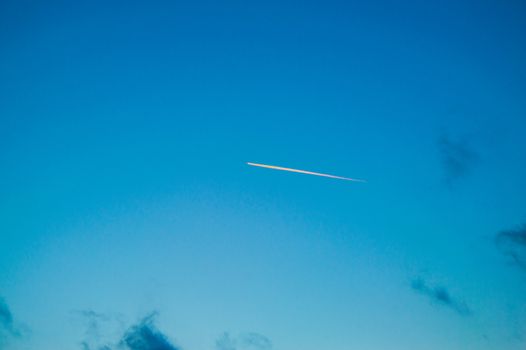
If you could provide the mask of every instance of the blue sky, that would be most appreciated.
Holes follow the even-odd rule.
[[[526,341],[526,230],[521,225],[526,223],[526,68],[526,7],[519,1],[293,2],[283,1],[100,2],[6,1],[0,3],[0,346],[9,349],[103,349],[102,345],[138,350],[183,348],[188,350],[299,349],[523,349]],[[247,161],[285,166],[369,180],[362,184],[249,167]],[[146,329],[169,343],[138,347],[129,341]]]

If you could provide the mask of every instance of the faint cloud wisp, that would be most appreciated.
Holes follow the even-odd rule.
[[[155,322],[156,313],[152,313],[141,320],[136,324],[127,329],[117,342],[112,342],[105,340],[106,336],[102,336],[101,323],[109,321],[109,317],[103,314],[97,313],[93,311],[82,311],[81,313],[86,319],[88,323],[88,328],[86,332],[87,338],[80,344],[82,350],[181,350],[178,346],[173,345],[169,340],[167,336],[156,327]]]
[[[269,350],[272,348],[272,344],[270,340],[265,336],[261,334],[253,332],[242,333],[237,337],[233,337],[226,331],[216,342],[216,350],[251,350],[249,349],[257,350]]]
[[[114,317],[93,311],[89,310],[74,312],[81,315],[87,327],[85,334],[85,338],[80,344],[81,350],[182,350],[179,346],[173,344],[165,334],[158,329],[155,322],[158,313],[154,312],[148,315],[135,324],[127,328],[123,328],[115,335],[115,330]],[[220,338],[218,338],[215,345],[217,350],[272,350],[272,343],[266,336],[253,332],[242,333],[233,338],[229,333],[225,332]]]
[[[524,224],[516,229],[499,231],[495,238],[495,243],[498,249],[504,254],[512,258],[513,263],[526,271],[526,224]]]
[[[237,348],[237,341],[235,338],[231,337],[229,333],[225,332],[216,340],[216,349],[219,350],[236,350]]]
[[[111,318],[107,315],[90,310],[82,310],[75,313],[81,316],[86,325],[85,338],[81,343],[81,348],[84,350],[89,350],[93,349],[102,350],[108,350],[111,348],[107,345],[101,345],[106,337],[108,330],[112,328],[111,322]]]
[[[270,340],[265,336],[258,333],[251,332],[249,333],[245,333],[241,335],[241,340],[244,345],[249,348],[251,348],[263,350],[271,349],[272,348],[272,344]]]
[[[422,278],[416,278],[411,283],[411,288],[415,291],[420,294],[428,297],[432,301],[436,303],[447,307],[455,311],[462,316],[466,316],[471,314],[471,311],[468,306],[464,303],[457,300],[452,297],[450,293],[445,287],[441,286],[436,286],[432,287],[427,284]]]
[[[479,158],[478,154],[464,141],[455,141],[445,134],[442,134],[438,140],[438,147],[440,152],[441,160],[444,171],[445,181],[448,186],[452,186],[455,182],[469,174],[472,168]]]

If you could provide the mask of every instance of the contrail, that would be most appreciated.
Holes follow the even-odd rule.
[[[314,172],[289,168],[277,166],[261,164],[255,163],[247,162],[248,165],[253,166],[267,168],[277,170],[293,172],[305,174],[318,176],[331,178],[344,180],[358,182],[366,182],[366,180],[359,179],[349,178],[333,175]]]

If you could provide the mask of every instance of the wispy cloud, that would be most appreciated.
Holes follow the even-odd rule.
[[[241,340],[243,345],[248,348],[260,349],[263,350],[270,349],[272,348],[272,344],[270,340],[265,336],[261,334],[253,332],[248,332],[250,333],[243,333],[241,336]]]
[[[172,344],[163,333],[156,328],[154,321],[156,314],[155,312],[145,318],[136,325],[131,327],[124,335],[120,343],[131,350],[179,350],[180,348]]]
[[[445,177],[445,181],[448,186],[452,186],[455,182],[469,174],[473,167],[475,165],[479,158],[478,154],[473,150],[465,140],[453,140],[446,134],[442,134],[438,140],[438,146]]]
[[[455,311],[462,316],[466,316],[471,314],[469,307],[463,302],[459,301],[452,297],[449,291],[445,287],[441,286],[430,286],[421,278],[416,278],[411,283],[411,288],[418,293],[422,295],[426,296],[434,303],[445,306]]]
[[[224,332],[216,341],[216,349],[219,350],[236,350],[237,348],[237,339],[233,338],[228,332]]]
[[[236,337],[232,336],[226,331],[216,342],[216,349],[219,350],[269,350],[272,348],[272,344],[270,340],[265,336],[261,334],[253,332],[241,333]]]
[[[108,322],[112,319],[105,314],[97,313],[93,311],[81,311],[80,314],[86,319],[87,323],[86,339],[81,342],[80,345],[82,350],[180,350],[180,348],[172,343],[165,334],[158,329],[155,324],[156,313],[152,313],[127,329],[119,340],[113,342],[107,339],[107,335],[103,328],[103,323],[107,327],[111,327]]]
[[[508,230],[504,230],[498,233],[495,238],[495,243],[498,249],[504,254],[510,257],[514,263],[522,269],[526,270],[526,224],[523,225],[515,229]]]
[[[123,327],[122,321],[116,317],[90,310],[76,311],[75,314],[81,316],[86,327],[85,339],[79,343],[81,350],[181,350],[182,348],[176,345],[170,340],[168,336],[158,329],[155,322],[157,315],[156,311],[151,313],[132,326],[127,327]],[[216,344],[216,350],[272,350],[272,342],[265,336],[255,332],[246,332],[233,336],[226,332],[217,339]]]
[[[16,337],[21,337],[21,332],[15,324],[13,316],[8,306],[4,300],[0,296],[0,347],[7,342],[9,338]]]
[[[109,345],[103,345],[104,341],[107,341],[107,335],[113,327],[112,322],[113,320],[107,315],[90,310],[83,310],[75,312],[75,314],[80,315],[86,327],[85,338],[81,343],[81,348],[84,350],[109,350],[111,349]]]

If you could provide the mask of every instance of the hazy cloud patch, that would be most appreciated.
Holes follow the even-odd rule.
[[[117,340],[111,340],[116,328],[114,317],[88,310],[78,312],[85,318],[87,329],[85,338],[80,344],[81,350],[181,350],[178,346],[173,345],[165,334],[160,331],[155,324],[156,313],[152,313],[141,320],[136,324],[131,326],[117,337]]]
[[[114,318],[108,315],[89,310],[81,310],[74,313],[80,316],[86,328],[84,340],[81,341],[80,345],[83,350],[109,350],[111,349],[110,345],[104,344],[111,337],[111,333],[115,331]]]
[[[10,338],[17,338],[21,336],[21,331],[16,325],[12,314],[7,304],[4,299],[0,297],[0,349],[3,344],[7,343]]]
[[[259,333],[251,332],[242,333],[235,337],[231,335],[226,331],[222,336],[217,339],[216,344],[216,350],[268,350],[272,349],[272,344],[270,340],[265,336]]]
[[[164,333],[157,328],[156,321],[157,313],[153,312],[131,326],[125,326],[125,323],[119,317],[97,312],[90,310],[76,311],[75,314],[80,316],[86,329],[84,338],[79,344],[81,350],[181,350],[182,348],[177,345]],[[225,332],[215,341],[215,348],[218,350],[272,350],[272,342],[265,336],[255,332],[243,332],[235,335]]]
[[[270,349],[272,348],[272,344],[270,340],[265,336],[258,333],[250,332],[249,333],[245,333],[240,336],[241,338],[242,343],[246,348],[261,349]]]
[[[478,154],[473,150],[465,140],[453,140],[446,134],[442,134],[439,138],[437,143],[444,172],[445,181],[448,186],[452,186],[455,182],[469,174],[479,158]]]
[[[411,283],[411,288],[416,292],[427,297],[434,303],[445,306],[455,311],[462,316],[466,316],[471,314],[469,307],[464,303],[452,297],[449,291],[445,287],[441,286],[431,286],[426,283],[422,278],[416,278]]]
[[[237,339],[233,338],[229,333],[225,332],[216,340],[216,349],[219,350],[236,350],[237,348]]]
[[[514,264],[515,264],[526,271],[526,224],[523,225],[515,229],[501,231],[496,235],[495,239],[495,243],[498,249],[505,255],[509,256]]]

